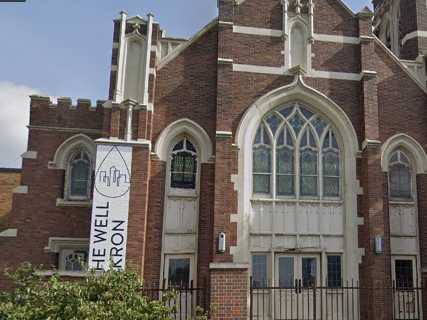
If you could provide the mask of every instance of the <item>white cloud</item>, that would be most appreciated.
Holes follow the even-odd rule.
[[[41,94],[38,90],[26,86],[14,84],[9,82],[0,82],[0,167],[21,167],[21,154],[26,151],[27,145],[28,131],[26,127],[29,122],[29,107],[30,101],[29,96],[33,94]]]

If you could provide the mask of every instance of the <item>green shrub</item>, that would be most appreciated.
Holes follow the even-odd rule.
[[[28,264],[9,274],[15,284],[15,288],[12,292],[0,292],[0,320],[99,320],[140,319],[149,320],[153,319],[160,320],[169,320],[174,312],[173,308],[168,307],[168,303],[174,293],[164,295],[160,301],[151,301],[141,294],[142,284],[137,275],[131,272],[109,271],[101,274],[89,273],[88,277],[79,281],[61,281],[59,276],[55,275],[49,278],[38,276],[35,268]]]

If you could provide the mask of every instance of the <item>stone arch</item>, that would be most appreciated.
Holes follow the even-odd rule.
[[[154,148],[154,151],[162,161],[167,161],[171,145],[180,135],[187,134],[193,139],[199,152],[201,162],[204,163],[211,161],[213,154],[213,145],[211,140],[207,133],[200,125],[189,119],[185,118],[176,121],[167,126],[162,132],[158,138]]]
[[[357,135],[351,121],[344,111],[336,103],[320,92],[306,85],[301,75],[296,77],[291,84],[274,90],[261,97],[247,109],[241,120],[236,133],[235,142],[239,150],[238,175],[232,179],[236,185],[235,188],[238,192],[238,214],[233,218],[233,222],[237,222],[237,245],[231,249],[235,263],[249,263],[249,213],[251,209],[251,185],[247,179],[252,175],[252,145],[256,131],[264,116],[277,107],[293,101],[300,101],[312,107],[314,111],[328,120],[335,128],[342,140],[342,157],[344,166],[343,177],[343,184],[345,189],[343,193],[345,242],[346,261],[344,262],[348,279],[358,279],[358,266],[364,251],[358,247],[358,237],[357,226],[363,222],[357,216],[357,203],[358,185],[356,173],[356,158],[360,151]]]
[[[49,164],[49,168],[66,170],[68,165],[68,160],[70,153],[77,148],[81,147],[85,149],[89,154],[91,161],[93,167],[96,156],[96,146],[94,142],[91,138],[86,135],[82,134],[78,134],[69,138],[62,143],[58,148],[55,153],[53,160]]]
[[[405,150],[411,158],[415,172],[415,173],[420,174],[427,173],[427,155],[425,151],[419,142],[410,136],[404,133],[400,133],[395,135],[391,137],[382,145],[381,156],[381,165],[383,172],[388,172],[389,168],[389,162],[391,154],[397,149],[401,148]]]

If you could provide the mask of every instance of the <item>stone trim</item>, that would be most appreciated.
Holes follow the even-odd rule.
[[[89,273],[85,272],[77,272],[67,271],[51,270],[47,270],[45,271],[38,271],[37,270],[36,275],[40,276],[49,277],[54,275],[58,275],[64,277],[83,278],[87,277]]]
[[[281,30],[264,28],[254,27],[240,26],[234,25],[233,28],[233,33],[237,33],[253,35],[265,36],[276,37],[282,37],[283,35],[283,31]]]
[[[265,74],[276,75],[293,75],[283,67],[274,67],[254,65],[240,64],[233,64],[233,71],[238,72],[244,72]],[[306,74],[307,77],[318,78],[332,79],[343,80],[356,81],[360,81],[363,75],[356,73],[350,73],[340,72],[324,71],[312,70]]]
[[[34,160],[37,159],[37,155],[38,155],[37,151],[27,151],[22,154],[21,153],[21,158],[24,159],[30,159]]]
[[[423,31],[417,30],[412,32],[411,32],[405,35],[402,40],[402,45],[405,45],[406,42],[414,38],[420,37],[423,38],[427,38],[427,31]]]
[[[225,58],[220,58],[219,56],[218,61],[218,63],[221,64],[233,64],[233,59]]]
[[[68,248],[87,248],[89,245],[89,239],[87,238],[76,238],[56,237],[50,237],[48,241],[48,246],[44,247],[45,252],[55,253],[59,253],[61,249]]]
[[[95,129],[79,128],[58,127],[47,126],[29,125],[26,127],[30,130],[35,130],[52,131],[65,132],[76,133],[97,134],[101,135],[102,134],[102,130]]]
[[[249,264],[239,263],[215,263],[213,262],[209,264],[209,269],[213,270],[215,269],[219,269],[223,270],[224,269],[228,270],[235,269],[249,269]]]
[[[233,25],[233,32],[236,33],[252,35],[261,36],[277,37],[281,37],[284,35],[282,30],[265,28],[253,27]],[[361,40],[359,37],[354,37],[337,35],[321,34],[313,34],[313,38],[317,41],[338,43],[343,44],[360,44]]]
[[[162,60],[159,62],[158,66],[159,71],[161,69],[178,56],[185,50],[200,39],[200,38],[218,24],[218,19],[216,18],[204,27],[189,40],[188,41],[183,43],[177,47],[174,51]]]
[[[96,140],[95,139],[95,144],[100,144],[117,145],[136,146],[146,146],[150,148],[151,148],[151,141],[149,140],[143,139],[133,140],[127,141],[129,140],[123,140],[116,138],[101,138]]]
[[[91,208],[92,206],[92,201],[75,201],[58,198],[56,201],[56,206],[59,207],[84,207]]]
[[[1,232],[0,233],[0,238],[15,238],[17,237],[18,229],[14,228],[10,229],[7,229]]]
[[[216,138],[228,138],[232,137],[232,132],[228,131],[216,131]]]
[[[28,186],[24,185],[23,185],[16,187],[13,191],[14,194],[27,194],[28,192],[28,188],[29,190]]]

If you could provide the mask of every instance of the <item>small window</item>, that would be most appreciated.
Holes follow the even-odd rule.
[[[339,197],[340,191],[340,158],[338,144],[334,133],[330,130],[326,135],[323,145],[322,159],[323,165],[323,195],[326,197]]]
[[[341,256],[337,255],[331,255],[327,257],[327,282],[328,288],[338,288],[342,287],[342,261]]]
[[[190,259],[188,258],[171,259],[169,261],[168,280],[168,284],[170,287],[177,288],[188,287],[190,282]]]
[[[413,261],[411,260],[395,260],[395,274],[396,288],[398,289],[402,289],[413,288],[414,286],[414,281],[413,276],[414,272],[413,267]]]
[[[75,272],[83,272],[87,270],[88,255],[88,251],[80,249],[76,250],[72,249],[63,249],[60,253],[60,258],[59,267],[60,271]]]
[[[399,199],[410,200],[412,196],[412,178],[409,160],[404,153],[400,151],[396,151],[391,157],[389,169],[389,179],[390,197]]]
[[[252,258],[252,276],[253,286],[256,288],[263,288],[267,287],[267,256],[265,255],[253,255]]]
[[[316,143],[311,130],[306,130],[303,135],[300,144],[301,151],[300,160],[300,170],[301,174],[300,179],[300,191],[302,196],[318,196],[318,153],[316,149]]]
[[[272,163],[271,146],[271,142],[270,137],[265,126],[261,125],[258,130],[256,134],[255,139],[253,150],[253,192],[261,194],[269,194],[271,186]]]
[[[195,189],[196,185],[197,165],[197,155],[196,150],[193,144],[187,139],[183,139],[175,145],[172,152],[171,169],[171,188],[190,189]]]
[[[69,192],[68,197],[72,200],[82,200],[90,198],[91,178],[91,165],[90,160],[88,154],[82,150],[77,152],[71,157],[69,165]]]

